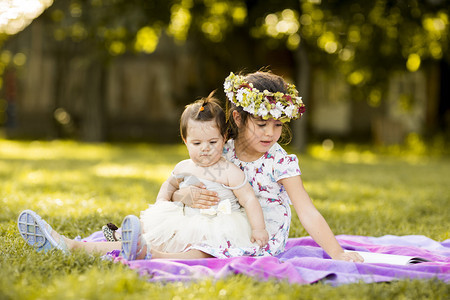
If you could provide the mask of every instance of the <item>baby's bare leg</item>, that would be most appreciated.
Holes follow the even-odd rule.
[[[120,241],[116,242],[85,242],[68,239],[64,237],[66,243],[69,249],[69,250],[73,250],[80,249],[85,251],[89,253],[97,253],[103,255],[114,250],[120,250],[121,248],[121,243]]]
[[[195,259],[212,258],[213,256],[199,250],[194,249],[186,251],[187,252],[171,253],[162,252],[152,249],[151,250],[152,258],[156,258],[177,259]]]

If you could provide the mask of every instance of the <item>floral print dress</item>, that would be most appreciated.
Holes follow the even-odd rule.
[[[181,181],[180,188],[203,183],[207,189],[216,192],[220,200],[218,205],[205,209],[200,209],[184,206],[181,202],[161,201],[149,205],[149,208],[141,212],[140,218],[143,232],[142,236],[147,243],[147,246],[163,252],[182,252],[193,244],[203,243],[207,242],[210,248],[228,248],[253,247],[257,245],[251,242],[251,228],[245,211],[239,203],[237,198],[233,192],[234,189],[238,189],[248,182],[246,177],[240,186],[230,187],[220,183],[200,178],[190,174],[172,174]]]
[[[277,143],[272,146],[263,156],[256,160],[251,162],[243,162],[236,157],[234,144],[234,140],[230,140],[225,144],[223,154],[225,158],[239,167],[244,171],[261,205],[263,211],[266,227],[269,234],[269,242],[265,247],[261,248],[257,246],[245,248],[237,248],[233,247],[221,248],[213,248],[206,243],[199,245],[193,245],[191,249],[198,249],[215,257],[222,258],[240,256],[273,256],[279,254],[284,250],[288,237],[291,219],[290,200],[285,189],[278,181],[285,178],[301,175],[301,173],[296,155],[288,155],[286,151]]]

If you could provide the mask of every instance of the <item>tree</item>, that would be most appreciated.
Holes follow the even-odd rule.
[[[323,65],[343,74],[354,89],[354,99],[364,99],[374,106],[380,105],[389,73],[398,70],[414,72],[430,62],[442,60],[450,61],[449,46],[449,0],[377,0],[373,1],[301,0],[235,0],[231,1],[219,0],[132,0],[72,0],[56,2],[46,10],[42,17],[50,26],[47,35],[59,44],[56,54],[60,59],[62,81],[67,53],[83,53],[91,69],[90,76],[87,80],[86,100],[91,104],[92,109],[86,118],[84,136],[88,140],[99,140],[103,139],[102,126],[102,77],[109,62],[116,57],[127,54],[151,53],[156,49],[161,35],[170,35],[178,44],[193,40],[202,55],[212,57],[229,70],[237,70],[242,67],[255,68],[271,48],[288,52],[297,63],[296,77],[302,76],[303,91],[307,92],[308,66]],[[204,80],[211,80],[206,75]]]

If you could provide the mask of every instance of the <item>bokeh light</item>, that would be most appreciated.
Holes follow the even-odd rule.
[[[406,65],[407,68],[410,72],[414,72],[418,70],[420,66],[421,62],[421,59],[419,55],[414,53],[409,55],[407,60]]]
[[[188,30],[190,26],[192,17],[189,10],[193,5],[192,1],[188,1],[184,0],[185,1],[181,1],[181,4],[174,4],[171,8],[171,20],[167,30],[168,34],[173,36],[175,39],[175,41],[185,41],[187,37]]]
[[[147,53],[151,53],[155,51],[158,44],[160,34],[160,30],[147,26],[142,28],[138,31],[138,32],[136,36],[135,49],[138,51]]]
[[[353,85],[357,85],[363,82],[364,78],[364,76],[363,72],[358,70],[351,73],[348,77],[348,82]]]
[[[282,39],[286,38],[286,47],[291,50],[295,50],[299,45],[301,41],[301,37],[298,32],[300,28],[300,19],[297,12],[293,10],[289,9],[284,9],[283,11],[266,15],[261,30],[263,34],[276,39]],[[303,20],[303,22],[308,22],[307,20]]]

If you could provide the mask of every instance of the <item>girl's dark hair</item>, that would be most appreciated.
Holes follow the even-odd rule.
[[[287,93],[286,83],[282,77],[274,74],[269,71],[259,71],[245,75],[245,80],[253,85],[253,87],[261,91],[267,90],[270,92],[274,93],[278,92]],[[233,111],[237,111],[239,114],[242,121],[242,125],[246,125],[249,117],[253,117],[254,116],[243,110],[242,106],[237,106],[233,103],[229,101],[226,101],[227,118],[228,126],[228,137],[231,138],[236,139],[238,135],[239,131],[237,126],[233,118]],[[291,133],[289,126],[285,123],[283,123],[283,129],[280,143],[287,144],[292,140]]]
[[[186,106],[181,116],[180,121],[180,133],[183,140],[186,140],[187,134],[188,124],[189,120],[203,121],[205,122],[209,121],[214,120],[216,125],[219,130],[221,135],[226,138],[227,130],[225,113],[219,103],[220,103],[218,99],[214,97],[214,90],[208,97],[199,99],[192,103]]]

